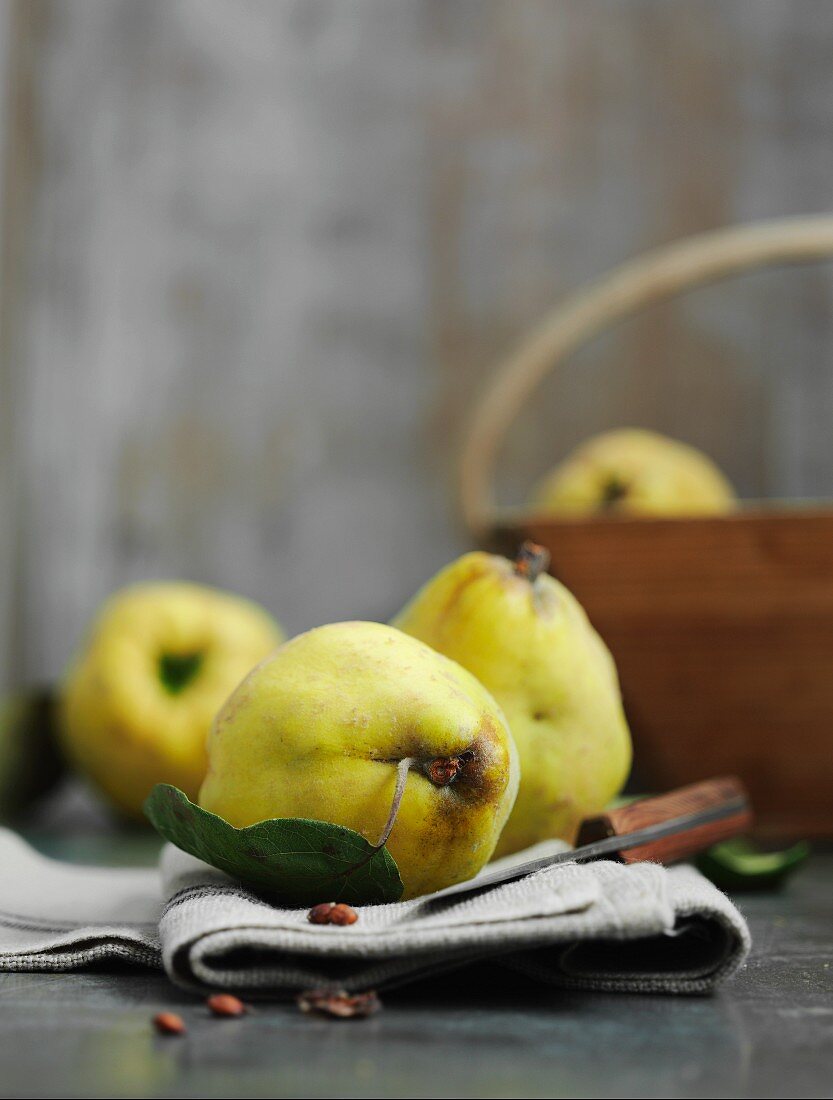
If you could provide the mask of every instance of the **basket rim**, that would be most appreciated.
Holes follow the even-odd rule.
[[[747,523],[801,521],[806,522],[833,521],[833,500],[776,498],[770,501],[760,500],[746,502],[734,510],[726,513],[693,515],[678,514],[590,513],[571,515],[543,511],[533,506],[502,507],[494,511],[491,524],[485,532],[504,532],[533,526],[544,529],[590,527],[635,527],[642,528],[692,525],[705,526],[741,526]]]

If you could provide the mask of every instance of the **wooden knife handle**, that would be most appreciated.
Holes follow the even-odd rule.
[[[607,837],[627,834],[689,815],[725,809],[726,815],[716,820],[695,824],[681,831],[617,853],[617,858],[626,863],[649,861],[666,864],[687,858],[715,844],[747,831],[752,824],[753,816],[747,793],[741,781],[735,777],[727,776],[708,780],[683,787],[664,795],[642,799],[587,820],[582,824],[576,843],[578,847]]]

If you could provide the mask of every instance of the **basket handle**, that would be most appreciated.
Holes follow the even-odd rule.
[[[596,282],[574,293],[551,311],[520,347],[502,365],[475,408],[465,439],[460,464],[460,496],[464,521],[475,538],[481,538],[490,529],[495,509],[494,481],[497,453],[514,418],[542,379],[583,343],[630,314],[692,287],[714,282],[740,272],[769,265],[808,262],[833,256],[833,214],[766,221],[697,235],[647,253],[620,266]]]

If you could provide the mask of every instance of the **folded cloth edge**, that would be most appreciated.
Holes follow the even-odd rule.
[[[115,908],[105,888],[111,881],[106,869],[80,867],[46,859],[5,830],[0,830],[0,888],[8,865],[13,865],[5,887],[25,883],[21,894],[28,897],[15,917],[12,888],[0,905],[0,970],[71,970],[111,959],[164,968],[175,982],[196,991],[209,987],[234,988],[251,994],[288,995],[302,987],[337,980],[349,988],[390,987],[487,958],[547,983],[578,989],[674,993],[706,993],[735,973],[749,954],[749,930],[734,904],[692,868],[642,864],[630,869],[613,863],[566,864],[513,884],[504,900],[508,912],[491,920],[506,885],[458,903],[457,923],[449,922],[444,943],[435,915],[427,919],[419,911],[430,899],[363,910],[368,935],[351,935],[351,929],[320,928],[312,936],[303,911],[276,910],[219,872],[175,850],[165,852],[156,898],[138,896],[138,879],[114,868],[112,880],[125,884]],[[66,897],[87,885],[101,891],[102,922],[62,920],[50,886],[59,882]],[[607,970],[598,963],[618,956],[636,958],[642,946],[669,956],[669,942],[685,963],[676,969]],[[146,921],[129,922],[125,908],[138,901],[146,916],[163,893],[169,898],[158,930]],[[411,951],[402,929],[419,931],[420,947]],[[685,959],[685,951],[698,948],[702,948],[699,961]],[[41,877],[33,893],[28,879]],[[78,916],[95,911],[88,904]],[[150,873],[141,882],[159,881]],[[44,908],[36,908],[42,893]]]

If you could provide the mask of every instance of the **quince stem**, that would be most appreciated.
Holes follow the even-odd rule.
[[[527,579],[530,583],[534,583],[541,573],[545,572],[549,565],[550,557],[549,551],[544,547],[530,540],[525,540],[517,552],[514,565],[515,573],[519,576]]]
[[[379,839],[368,854],[338,876],[344,882],[358,870],[367,865],[376,853],[384,847],[393,829],[404,794],[409,770],[420,762],[415,758],[403,758],[398,762],[395,789],[388,817]],[[469,751],[457,757],[445,759],[441,758],[431,763],[445,765],[449,773],[436,778],[429,772],[428,777],[435,785],[444,786],[453,781],[467,760],[472,755]]]
[[[415,758],[404,758],[397,764],[397,774],[395,790],[388,818],[378,841],[375,846],[377,850],[382,848],[386,843],[394,826],[404,793],[409,770],[417,762]]]

